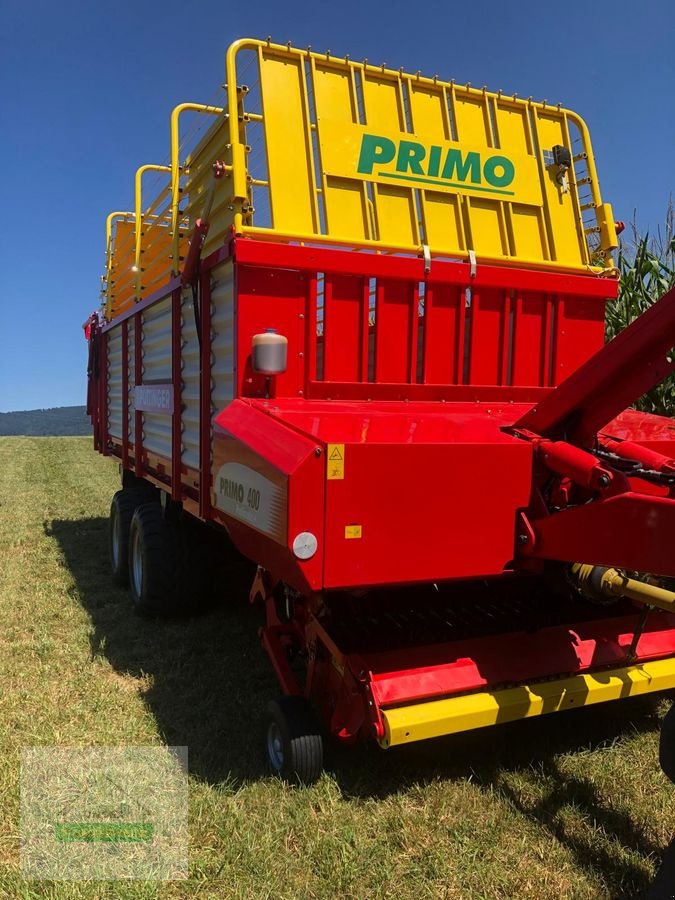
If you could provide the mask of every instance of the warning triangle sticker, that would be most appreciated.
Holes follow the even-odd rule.
[[[335,447],[332,451],[329,457],[329,460],[334,461],[338,461],[344,459],[338,447]]]

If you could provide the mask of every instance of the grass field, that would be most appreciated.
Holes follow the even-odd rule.
[[[225,596],[217,612],[189,621],[157,622],[134,618],[127,593],[110,586],[107,561],[107,513],[118,478],[115,462],[98,457],[84,438],[1,438],[0,443],[0,786],[3,801],[0,834],[0,896],[11,898],[230,898],[396,897],[401,898],[639,898],[652,876],[661,851],[675,830],[674,790],[657,767],[658,729],[667,699],[641,698],[386,752],[370,746],[328,751],[327,773],[312,789],[293,789],[266,775],[262,746],[262,713],[277,687],[256,638],[257,612],[240,596]],[[21,747],[45,745],[158,745],[163,743],[190,746],[190,880],[165,883],[24,882],[19,875],[19,755]]]

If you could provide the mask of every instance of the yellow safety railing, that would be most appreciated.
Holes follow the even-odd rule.
[[[105,308],[105,314],[107,318],[112,318],[116,311],[115,297],[120,295],[124,297],[124,286],[119,282],[123,272],[130,270],[133,264],[133,235],[135,226],[133,213],[126,211],[115,211],[108,215],[106,221],[106,271],[102,281],[102,302]]]
[[[134,254],[135,296],[141,298],[145,290],[153,280],[152,276],[153,270],[159,269],[155,278],[162,278],[168,275],[171,270],[171,261],[169,257],[169,241],[163,239],[169,232],[171,221],[162,211],[156,212],[162,201],[168,194],[167,189],[163,190],[147,209],[143,209],[142,189],[143,175],[149,172],[172,173],[171,167],[165,165],[145,164],[136,171],[135,182],[135,250]]]
[[[110,310],[142,297],[171,273],[178,275],[192,228],[208,200],[210,229],[203,253],[212,252],[230,231],[266,239],[332,245],[379,252],[417,254],[427,250],[432,257],[484,260],[543,269],[601,273],[611,271],[617,241],[611,207],[602,200],[587,126],[576,113],[559,106],[413,73],[263,41],[244,39],[232,44],[226,54],[227,107],[194,103],[180,104],[170,115],[170,161],[164,166],[141,167],[137,176],[133,273],[126,271],[129,214],[113,213],[107,236],[106,296]],[[195,113],[215,120],[193,147],[182,146],[180,126],[183,113]],[[168,174],[168,183],[146,208],[140,200],[140,178],[147,169]],[[226,176],[213,183],[213,163],[222,162]]]
[[[225,113],[221,107],[186,102],[173,109],[170,124],[171,163],[163,165],[150,164],[142,166],[137,170],[134,185],[135,200],[133,212],[115,212],[108,216],[106,227],[106,273],[103,279],[103,296],[107,318],[112,318],[166,283],[172,274],[179,274],[181,261],[187,248],[192,220],[181,208],[182,201],[187,199],[183,186],[189,170],[181,160],[180,122],[183,113],[190,112],[213,116]],[[143,177],[149,171],[168,175],[167,183],[147,206],[143,201]]]
[[[587,127],[575,113],[562,107],[414,74],[263,41],[241,40],[230,46],[226,58],[229,119],[238,123],[231,135],[234,168],[234,226],[237,233],[411,253],[427,245],[432,255],[465,258],[473,251],[479,259],[544,268],[582,271],[612,267],[611,253],[617,242],[610,208],[602,202]],[[236,164],[248,146],[256,147],[256,130],[263,150],[270,209],[269,225],[246,219],[247,187],[237,176],[237,169],[255,180],[255,168]],[[247,61],[249,80],[260,94],[259,111],[245,111],[238,74]],[[569,167],[555,161],[556,148],[567,153]],[[577,184],[576,171],[583,168],[585,177]],[[591,224],[583,218],[587,209],[595,219]]]
[[[184,189],[184,194],[186,198],[185,215],[192,225],[199,218],[209,218],[209,231],[202,250],[203,255],[207,255],[222,244],[224,236],[232,225],[233,219],[232,175],[231,152],[229,141],[229,116],[225,115],[219,118],[187,156],[184,165],[186,179]],[[223,177],[214,178],[213,162],[217,160],[222,164]]]
[[[180,267],[180,245],[181,235],[179,226],[180,222],[180,212],[179,208],[181,167],[180,156],[180,118],[184,112],[195,112],[210,115],[221,115],[225,111],[220,107],[194,103],[183,103],[173,109],[171,116],[170,136],[171,146],[171,185],[172,189],[171,210],[171,223],[173,266],[174,274],[178,274]]]

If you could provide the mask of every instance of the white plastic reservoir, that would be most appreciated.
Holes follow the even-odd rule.
[[[254,370],[260,373],[268,375],[280,374],[286,371],[287,363],[288,340],[285,336],[278,334],[274,328],[267,328],[265,332],[253,335],[252,342],[252,365]]]

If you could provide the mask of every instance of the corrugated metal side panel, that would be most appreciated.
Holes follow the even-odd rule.
[[[171,298],[168,296],[148,308],[143,314],[142,356],[143,360],[143,383],[152,382],[171,382]]]
[[[135,439],[135,408],[134,399],[135,377],[135,318],[131,317],[128,321],[127,342],[128,366],[128,428],[129,440],[132,444]]]
[[[192,294],[191,289],[186,289],[181,296],[182,347],[181,354],[181,392],[180,397],[182,406],[181,427],[181,464],[199,470],[199,427],[200,405],[200,356],[199,345],[195,322]]]
[[[168,296],[147,309],[143,314],[142,356],[143,366],[143,383],[171,383],[171,298]],[[143,414],[143,445],[145,450],[163,457],[167,460],[171,458],[171,417],[163,413],[147,413]]]
[[[107,337],[107,380],[108,402],[108,431],[111,436],[121,441],[122,437],[122,337],[121,326],[109,331]]]
[[[157,454],[167,460],[171,460],[171,417],[163,413],[155,413],[143,412],[143,449],[149,452]]]
[[[211,362],[212,366],[211,381],[211,428],[213,421],[213,417],[232,401],[234,393],[234,283],[232,262],[228,262],[214,270],[211,283]]]

